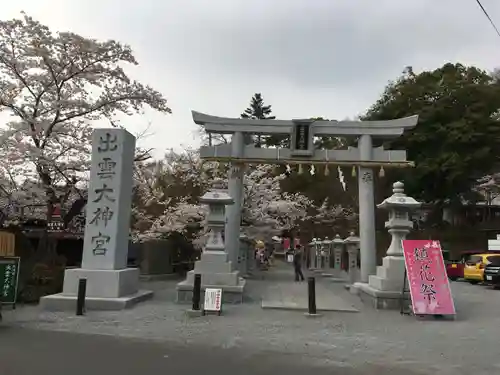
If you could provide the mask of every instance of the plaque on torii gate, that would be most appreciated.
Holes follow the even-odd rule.
[[[192,111],[194,123],[203,126],[206,133],[232,135],[231,144],[201,146],[199,155],[203,160],[232,163],[229,179],[229,193],[235,200],[235,204],[229,209],[226,230],[229,257],[234,263],[237,258],[238,248],[243,179],[241,165],[245,164],[324,165],[352,166],[359,168],[358,178],[359,190],[359,234],[361,241],[361,282],[368,282],[368,275],[376,273],[375,224],[375,208],[373,186],[373,168],[388,168],[413,166],[412,161],[406,161],[406,150],[386,150],[382,147],[373,147],[372,139],[389,140],[401,136],[405,130],[415,127],[418,121],[418,115],[398,119],[381,121],[344,121],[307,119],[289,120],[262,120],[218,117]],[[257,135],[286,135],[290,137],[290,148],[262,148],[244,144],[244,134]],[[314,138],[322,136],[353,138],[358,139],[357,146],[339,150],[315,149]]]

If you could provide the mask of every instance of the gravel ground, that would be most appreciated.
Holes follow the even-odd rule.
[[[243,375],[273,375],[284,372],[288,375],[303,375],[307,373],[318,375],[370,375],[379,373],[387,375],[408,375],[405,370],[398,370],[372,365],[365,365],[354,368],[348,368],[331,363],[327,366],[320,367],[304,363],[299,356],[287,353],[272,351],[249,352],[240,348],[211,348],[201,345],[181,345],[170,342],[108,336],[16,328],[0,327],[0,370],[2,375],[44,375],[65,374],[69,372],[73,375],[89,375],[130,374],[153,375],[171,373],[178,375],[189,375],[202,373],[206,375],[234,374]]]
[[[129,337],[173,342],[184,345],[197,344],[229,349],[243,349],[251,353],[273,351],[299,355],[302,360],[318,366],[341,366],[358,368],[368,365],[398,371],[407,368],[406,375],[417,374],[447,375],[472,374],[476,375],[500,373],[500,359],[498,345],[500,334],[500,292],[481,286],[458,282],[451,283],[458,315],[456,320],[450,321],[428,319],[420,320],[412,316],[403,316],[393,311],[377,311],[361,305],[355,296],[350,296],[340,284],[328,283],[328,287],[360,308],[360,313],[324,313],[321,317],[314,319],[307,318],[301,312],[264,310],[260,306],[260,298],[272,279],[272,275],[265,280],[249,280],[248,285],[248,301],[243,305],[225,307],[224,316],[211,316],[192,318],[185,316],[186,307],[173,303],[175,292],[175,282],[162,282],[148,283],[147,288],[155,290],[155,298],[132,309],[120,312],[88,312],[85,317],[77,317],[72,314],[42,312],[35,306],[21,307],[14,311],[4,311],[4,323],[10,326]]]

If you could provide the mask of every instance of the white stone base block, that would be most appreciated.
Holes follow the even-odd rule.
[[[228,303],[239,303],[243,302],[243,296],[246,280],[239,276],[239,271],[232,271],[232,267],[231,263],[228,259],[228,254],[222,251],[204,251],[201,256],[200,260],[196,262],[194,270],[188,272],[186,280],[177,284],[177,303],[184,303],[191,302],[195,274],[201,274],[202,298],[202,302],[205,288],[219,288],[223,290],[223,294],[222,301]]]
[[[138,290],[135,294],[116,298],[103,298],[87,297],[85,301],[85,306],[86,310],[107,310],[114,311],[121,310],[133,307],[136,304],[146,300],[152,298],[154,292],[147,290]],[[77,295],[65,295],[61,293],[59,294],[51,295],[40,298],[40,306],[43,310],[50,311],[76,311]]]
[[[402,297],[402,288],[398,291],[382,291],[374,288],[366,283],[361,283],[357,282],[351,288],[351,293],[358,295],[363,303],[370,305],[376,309],[391,310],[397,310],[401,308],[402,302],[406,308],[410,302],[411,298],[408,291]]]
[[[65,274],[63,288],[63,292],[59,294],[42,297],[40,301],[40,306],[45,309],[50,310],[64,310],[76,308],[76,300],[78,291],[79,279],[87,279],[86,290],[86,309],[113,310],[120,310],[131,306],[136,303],[152,297],[152,292],[144,290],[139,291],[139,268],[129,268],[118,270],[97,270],[76,268],[78,269],[66,269]]]
[[[403,300],[406,304],[409,298],[409,293],[405,293],[404,298],[402,294],[405,271],[404,257],[386,256],[383,260],[382,266],[377,266],[377,275],[369,275],[369,283],[355,283],[351,288],[351,292],[359,295],[362,301],[367,303],[378,309],[399,309]]]
[[[378,266],[376,275],[370,275],[368,284],[375,289],[383,291],[402,291],[405,271],[405,262],[403,257],[386,256],[383,260],[382,266]]]
[[[222,302],[229,304],[239,304],[243,303],[246,280],[241,277],[237,285],[216,285],[202,284],[201,289],[201,302],[203,303],[204,299],[205,289],[210,288],[222,289]],[[180,304],[186,304],[192,302],[193,290],[193,283],[189,283],[188,279],[177,284],[176,290],[177,294],[176,302]]]

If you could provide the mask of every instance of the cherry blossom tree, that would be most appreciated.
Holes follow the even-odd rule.
[[[53,204],[61,199],[57,192],[62,185],[74,189],[88,170],[89,165],[91,126],[95,121],[106,119],[114,126],[119,126],[119,116],[128,116],[142,112],[146,106],[165,114],[171,112],[165,98],[156,90],[131,79],[124,70],[123,64],[138,65],[130,47],[113,40],[101,41],[84,37],[70,32],[53,32],[46,26],[23,13],[23,18],[0,22],[0,114],[9,114],[9,120],[0,131],[0,158],[9,165],[3,168],[2,182],[6,182],[0,196],[5,200],[14,199],[12,191],[26,180],[39,184],[44,195],[38,198],[47,206],[47,215],[49,220]]]
[[[478,184],[475,190],[483,196],[485,201],[487,205],[492,205],[494,200],[500,195],[500,173],[496,173],[485,176],[478,181]]]
[[[194,226],[199,228],[199,224],[203,221],[206,215],[206,207],[198,204],[199,197],[209,188],[211,179],[219,172],[215,163],[203,163],[199,157],[197,151],[188,149],[181,153],[177,153],[172,150],[166,153],[163,160],[150,163],[140,163],[136,165],[135,176],[134,204],[132,212],[133,220],[132,230],[135,239],[140,241],[152,238],[159,238],[164,237],[173,232],[185,233]]]
[[[222,178],[227,188],[227,167],[216,163],[203,163],[196,150],[188,150],[182,153],[169,152],[163,160],[155,163],[143,164],[137,168],[135,198],[133,232],[137,241],[163,237],[173,232],[189,233],[197,244],[203,243],[207,207],[199,204],[199,197],[210,188],[214,177]],[[244,182],[244,201],[242,209],[242,229],[249,237],[268,239],[284,230],[296,228],[308,220],[333,220],[337,217],[347,217],[351,214],[339,206],[331,206],[326,200],[321,207],[315,207],[312,201],[302,194],[281,192],[280,182],[286,178],[285,174],[276,175],[276,167],[270,165],[247,166]]]
[[[300,193],[285,193],[281,191],[280,182],[286,177],[285,174],[276,175],[275,166],[267,165],[259,165],[250,168],[245,177],[244,192],[244,199],[242,215],[243,230],[247,236],[265,238],[270,238],[274,235],[281,233],[282,230],[295,228],[301,221],[308,219],[308,208],[311,207],[312,201]]]

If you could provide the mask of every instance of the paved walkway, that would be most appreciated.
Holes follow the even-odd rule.
[[[262,300],[262,309],[278,309],[308,311],[308,288],[307,281],[299,282],[294,282],[294,276],[292,267],[285,264],[278,264],[270,270],[267,278],[271,282],[264,294]],[[339,288],[326,287],[326,283],[332,283],[328,279],[317,275],[316,280],[316,299],[317,311],[359,312],[355,307],[341,296],[345,292]]]

